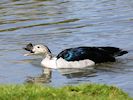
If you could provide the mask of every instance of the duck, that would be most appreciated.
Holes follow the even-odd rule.
[[[43,60],[41,61],[41,65],[46,68],[56,69],[65,68],[81,68],[90,67],[95,65],[99,63],[111,62],[115,62],[116,61],[116,57],[121,56],[128,53],[128,51],[123,50],[117,47],[106,46],[100,47],[93,47],[83,46],[71,48],[68,48],[60,52],[57,56],[53,56],[53,55],[49,48],[45,45],[40,44],[34,45],[32,43],[28,43],[24,49],[27,51],[29,51],[29,53],[26,53],[25,56],[35,55],[39,55],[43,56]]]

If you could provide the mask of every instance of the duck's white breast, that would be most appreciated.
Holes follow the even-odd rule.
[[[53,59],[46,58],[42,60],[41,65],[44,67],[56,69],[57,68],[56,63],[57,58],[51,58]]]
[[[94,63],[93,61],[88,59],[84,60],[76,61],[67,61],[62,58],[59,58],[56,62],[57,67],[60,68],[82,68],[91,66],[95,65],[95,61]]]

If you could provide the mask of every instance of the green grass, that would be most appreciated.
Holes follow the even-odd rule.
[[[28,84],[25,84],[21,85],[0,85],[0,100],[133,100],[132,98],[131,98],[125,93],[120,89],[117,88],[113,86],[102,85],[94,84],[84,84],[76,86],[67,86],[59,88],[56,88],[47,86],[37,85]]]

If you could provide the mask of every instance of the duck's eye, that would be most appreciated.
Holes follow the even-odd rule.
[[[41,48],[39,46],[36,48]]]

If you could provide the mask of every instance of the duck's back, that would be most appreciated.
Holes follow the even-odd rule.
[[[66,60],[67,61],[77,61],[84,60],[88,59],[94,61],[96,63],[109,62],[107,61],[114,62],[115,60],[114,56],[118,54],[120,55],[120,52],[122,52],[119,48],[111,47],[78,47],[76,48],[72,48],[66,49],[58,54],[57,59],[62,58]],[[124,53],[126,53],[125,51]]]

